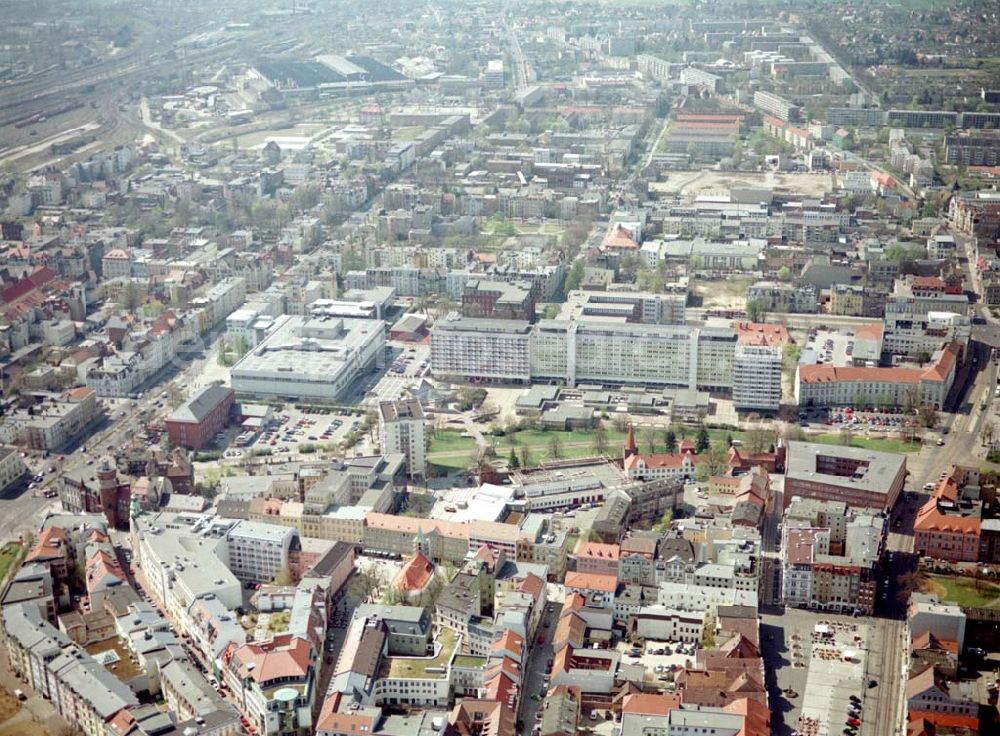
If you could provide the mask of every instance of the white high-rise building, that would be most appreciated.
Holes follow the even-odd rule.
[[[426,470],[426,455],[424,415],[419,400],[408,400],[381,402],[379,406],[379,430],[382,441],[383,454],[401,454],[405,456],[409,475],[423,477]]]
[[[282,572],[288,570],[290,549],[301,549],[296,529],[283,526],[252,521],[240,521],[230,529],[226,535],[226,541],[229,569],[242,583],[267,583],[272,581]]]
[[[737,344],[735,348],[733,378],[733,403],[736,410],[775,411],[779,409],[781,398],[782,352],[781,347],[769,345]]]

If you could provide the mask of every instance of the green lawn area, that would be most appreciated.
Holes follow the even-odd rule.
[[[924,576],[922,589],[929,592],[936,593],[942,601],[953,602],[961,606],[972,607],[985,607],[1000,597],[1000,586],[982,580],[977,583],[976,579],[957,576],[950,576],[929,574]]]
[[[907,442],[901,439],[885,438],[870,438],[854,435],[851,439],[850,446],[885,452],[897,453],[918,452],[922,445],[917,442]],[[842,444],[840,435],[836,433],[826,433],[817,435],[807,435],[808,441],[824,444],[838,445]]]
[[[427,677],[432,678],[444,678],[444,673],[427,673],[428,668],[435,667],[444,668],[451,659],[457,644],[457,635],[450,629],[443,628],[438,631],[436,642],[438,651],[435,657],[396,657],[388,658],[388,671],[383,670],[383,676],[395,678]]]
[[[498,457],[507,458],[513,449],[523,467],[523,450],[528,449],[528,466],[537,465],[540,461],[553,459],[552,448],[553,439],[557,437],[559,446],[559,458],[566,459],[594,456],[600,454],[613,458],[620,457],[627,432],[618,431],[605,423],[605,447],[601,453],[595,447],[593,430],[549,431],[534,429],[520,431],[513,435],[493,436],[484,427],[486,440],[493,442]],[[427,459],[443,472],[468,468],[474,459],[476,444],[472,438],[461,437],[461,432],[452,430],[439,431],[430,441]],[[663,428],[652,430],[653,445],[650,444],[650,433],[648,429],[639,428],[635,433],[640,452],[665,452]],[[743,432],[709,429],[709,436],[713,445],[725,442],[727,436],[737,439],[743,439]],[[678,443],[683,439],[694,440],[697,429],[688,426],[682,435],[679,429],[676,434]]]
[[[439,431],[430,438],[428,450],[429,454],[445,452],[467,452],[471,453],[476,447],[476,443],[474,439],[470,437],[462,437],[460,431]]]
[[[0,550],[0,580],[3,580],[14,563],[19,559],[22,548],[22,546],[12,542],[5,545]]]
[[[484,657],[468,655],[457,655],[454,661],[454,665],[457,667],[473,668],[477,667],[481,668],[485,666],[486,658]]]

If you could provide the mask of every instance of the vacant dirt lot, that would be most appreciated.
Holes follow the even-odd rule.
[[[668,195],[681,194],[691,197],[701,193],[721,191],[735,187],[764,187],[812,196],[819,196],[832,190],[832,183],[830,173],[780,173],[770,172],[756,173],[709,171],[696,172],[671,172],[667,181],[649,183],[650,190]]]

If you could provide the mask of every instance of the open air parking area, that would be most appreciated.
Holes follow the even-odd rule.
[[[236,463],[251,457],[284,456],[288,458],[300,455],[307,455],[323,448],[348,441],[352,432],[360,443],[364,438],[365,417],[361,410],[355,413],[335,409],[331,407],[296,407],[290,404],[273,409],[273,417],[258,434],[244,433],[237,427],[230,427],[216,435],[214,444],[215,452],[221,452],[221,460]]]
[[[803,357],[810,356],[810,362],[827,363],[837,366],[849,365],[852,360],[855,344],[853,335],[841,331],[821,330],[809,330],[806,343],[803,349]]]
[[[358,399],[369,405],[376,405],[382,401],[396,400],[404,397],[408,387],[419,385],[422,378],[427,375],[430,369],[430,346],[426,343],[390,342],[386,349],[386,368],[384,373],[377,372],[369,376],[358,389],[360,395]]]
[[[635,647],[627,642],[619,642],[617,648],[623,655],[623,660],[631,664],[641,664],[649,674],[668,690],[672,690],[675,673],[686,667],[693,666],[697,649],[697,644],[671,641],[662,641],[646,640],[643,648]]]
[[[878,681],[873,673],[875,653],[873,646],[890,646],[889,642],[873,642],[874,628],[863,619],[789,608],[780,615],[762,615],[762,652],[768,672],[768,687],[772,705],[772,733],[784,736],[841,736],[866,736],[874,730],[874,706],[877,694],[871,684]]]

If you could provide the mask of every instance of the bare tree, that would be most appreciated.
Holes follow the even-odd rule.
[[[744,439],[744,445],[749,453],[754,454],[765,452],[772,448],[774,441],[774,433],[768,430],[756,428],[747,432]]]
[[[653,428],[646,427],[641,431],[642,443],[648,446],[651,453],[656,452],[656,447],[657,433]]]
[[[550,455],[554,458],[558,458],[562,456],[562,442],[558,433],[552,433],[549,439],[548,446]]]
[[[592,443],[594,451],[598,454],[603,454],[607,448],[608,440],[606,431],[602,426],[598,426],[595,430],[592,436]]]
[[[385,586],[385,577],[380,567],[374,566],[369,566],[362,569],[357,569],[349,585],[349,589],[352,595],[364,602],[370,598],[375,599],[379,596],[380,592]]]
[[[996,425],[992,422],[987,422],[982,429],[982,433],[983,443],[991,448],[996,435]]]
[[[495,455],[495,450],[490,446],[478,448],[470,461],[468,468],[469,473],[478,477],[482,475],[484,471],[489,468],[491,456]]]

